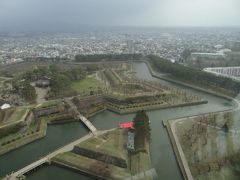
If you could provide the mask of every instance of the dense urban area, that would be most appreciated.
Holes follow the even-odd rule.
[[[240,35],[238,29],[226,29],[220,30],[210,29],[177,29],[155,30],[150,28],[137,31],[127,29],[122,32],[115,30],[75,33],[5,33],[1,33],[0,39],[1,43],[0,48],[0,61],[4,64],[8,64],[34,58],[41,58],[68,59],[73,60],[78,53],[83,55],[102,54],[139,54],[148,55],[153,54],[175,62],[182,62],[192,55],[192,58],[214,58],[219,59],[228,58],[232,60],[238,55],[233,51],[238,51],[240,48]]]

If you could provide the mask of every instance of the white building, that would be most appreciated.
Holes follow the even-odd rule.
[[[197,60],[199,58],[204,58],[215,59],[224,58],[225,56],[226,55],[222,52],[210,53],[200,53],[196,52],[198,53],[191,53],[192,60]]]
[[[9,104],[3,100],[0,100],[0,108],[1,110],[10,108],[11,107],[10,104]]]
[[[207,72],[220,76],[228,77],[236,80],[240,80],[240,68],[239,66],[237,67],[220,67],[206,68],[202,69],[206,72]]]
[[[3,104],[1,107],[2,111],[4,109],[7,109],[11,107],[10,104]]]

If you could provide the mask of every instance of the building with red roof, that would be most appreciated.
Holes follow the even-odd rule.
[[[134,129],[134,123],[132,122],[126,122],[124,123],[119,123],[119,127],[125,129]]]

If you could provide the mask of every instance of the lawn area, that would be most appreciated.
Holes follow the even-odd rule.
[[[43,103],[39,106],[36,107],[36,109],[46,108],[54,106],[56,106],[61,103],[63,103],[61,101],[57,100],[49,100],[51,101],[47,101]]]
[[[6,120],[4,122],[0,123],[0,126],[3,126],[8,124],[18,122],[16,121],[24,120],[24,119],[29,111],[30,111],[30,107],[26,106],[24,107],[19,107],[15,109],[14,110],[14,111],[10,109],[9,107],[9,109],[11,113],[12,114],[7,114],[8,117],[3,118]]]
[[[148,170],[151,169],[151,165],[150,158],[148,154],[149,153],[143,152],[139,152],[135,154],[132,154],[130,158],[131,158],[131,170],[133,174],[137,174]]]
[[[111,156],[119,157],[120,158],[127,159],[127,151],[125,146],[127,139],[127,135],[124,131],[123,129],[116,129],[116,130],[109,132],[98,137],[96,137],[90,138],[90,139],[79,144],[78,146],[84,148],[110,155]]]
[[[96,91],[98,87],[103,87],[103,84],[99,81],[97,80],[93,77],[88,77],[82,80],[76,81],[71,84],[71,88],[75,91],[79,93],[85,93],[91,91]]]
[[[80,147],[93,151],[98,152],[112,156],[123,158],[131,161],[131,166],[127,168],[121,168],[112,164],[105,164],[104,162],[100,161],[77,154],[73,152],[68,152],[59,154],[52,159],[54,162],[63,165],[86,172],[90,174],[96,174],[103,177],[107,179],[123,179],[132,175],[138,174],[151,169],[151,164],[150,157],[148,152],[142,152],[134,153],[129,157],[126,147],[127,131],[122,129],[118,129],[111,131],[97,137],[91,138],[77,145]],[[152,177],[145,176],[144,179],[148,180],[152,180]],[[148,145],[147,149],[150,147]]]
[[[142,151],[131,153],[129,158],[130,162],[130,167],[132,175],[137,175],[143,172],[147,171],[151,169],[151,163],[149,151],[149,145],[147,145],[146,150],[147,148],[147,152],[140,152]],[[150,175],[144,175],[144,179],[147,180],[152,180],[154,174]]]
[[[90,174],[95,174],[99,176],[106,177],[108,177],[105,179],[122,179],[126,177],[129,177],[130,175],[129,171],[126,169],[111,165],[110,164],[106,167],[105,168],[106,165],[105,164],[100,162],[93,159],[88,158],[83,156],[78,155],[71,152],[65,152],[67,153],[60,154],[53,158],[52,160],[56,163],[58,163],[78,169],[81,171],[86,172]],[[110,173],[105,173],[108,171]]]
[[[26,113],[29,112],[30,108],[29,110],[29,107],[19,107],[21,108],[17,108],[17,109],[12,115],[9,120],[13,122],[16,121],[21,120]]]
[[[8,121],[10,116],[15,112],[16,108],[14,107],[13,107],[3,110],[0,111],[0,125],[4,124],[3,123]]]

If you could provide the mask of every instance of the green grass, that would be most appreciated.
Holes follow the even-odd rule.
[[[9,117],[6,117],[4,122],[0,123],[0,126],[3,126],[8,124],[18,122],[16,121],[25,120],[23,119],[22,119],[26,112],[27,113],[30,109],[30,107],[26,106],[24,107],[20,107],[16,108],[13,112],[10,113],[12,114],[7,116]]]
[[[54,123],[55,121],[55,123],[59,121],[66,121],[64,122],[68,121],[72,121],[74,118],[73,114],[71,113],[59,113],[57,114],[45,116],[43,119],[47,122],[50,123]],[[76,119],[75,121],[77,121]]]
[[[78,146],[84,148],[110,155],[111,156],[127,159],[127,151],[125,146],[123,145],[125,144],[127,140],[127,136],[125,135],[124,134],[124,130],[120,129],[118,129],[113,131],[112,131],[98,137],[94,137],[90,139],[79,144]]]
[[[97,90],[98,87],[103,87],[103,84],[94,78],[92,77],[89,77],[85,78],[85,79],[73,82],[71,85],[72,90],[73,90],[79,93],[84,93],[89,92],[93,90]]]
[[[47,107],[57,105],[59,102],[55,100],[51,101],[48,101],[43,103],[42,106],[39,107]]]
[[[23,133],[18,132],[16,133],[11,134],[5,137],[0,139],[0,155],[1,155],[9,151],[17,148],[24,145],[34,141],[45,136],[47,127],[47,123],[45,121],[41,121],[40,124],[40,128],[38,132],[37,130],[37,126],[39,126],[35,123],[32,123],[27,131]]]
[[[42,104],[39,106],[38,105],[36,109],[47,108],[48,107],[55,106],[63,102],[60,101],[58,100],[50,100],[52,101],[47,101]]]
[[[32,122],[29,127],[27,131],[24,133],[19,132],[13,133],[10,134],[2,138],[0,138],[0,144],[4,142],[10,141],[14,139],[17,139],[19,136],[19,139],[22,138],[23,134],[25,134],[29,133],[29,135],[32,131],[36,131],[37,127],[37,124]]]
[[[5,122],[8,122],[6,121],[10,119],[9,118],[16,109],[15,107],[13,107],[3,110],[0,111],[0,125]]]
[[[100,136],[92,138],[81,143],[78,146],[94,151],[99,152],[113,156],[121,157],[121,158],[125,157],[127,159],[129,158],[127,152],[125,142],[126,144],[127,136],[123,129],[116,129]],[[130,173],[134,175],[142,172],[151,169],[151,165],[150,156],[147,152],[142,152],[134,153],[131,157],[131,173],[129,168],[125,169],[109,164],[108,167],[110,171],[110,178],[106,179],[122,179],[125,177],[129,177]],[[104,163],[95,160],[90,158],[76,154],[72,152],[66,152],[58,155],[52,159],[54,162],[58,163],[75,168],[79,169],[86,172],[95,174],[99,174],[96,164],[98,164],[104,168]],[[145,177],[146,180],[151,180],[151,177]]]
[[[142,173],[140,172],[146,171],[150,169],[151,169],[151,165],[150,158],[148,154],[149,153],[143,152],[139,152],[135,154],[132,154],[131,157],[131,171],[135,174]]]
[[[29,108],[23,107],[21,108],[17,108],[17,109],[12,115],[9,120],[13,122],[16,121],[21,120],[21,119],[27,111]]]
[[[104,164],[100,162],[93,159],[88,158],[83,156],[78,155],[71,152],[65,152],[67,153],[60,154],[53,158],[52,160],[57,163],[65,164],[65,165],[73,167],[85,172],[92,174],[95,174],[100,175],[97,168],[96,164],[99,164],[102,168],[104,165]],[[108,165],[108,169],[110,172],[110,177],[107,178],[110,179],[122,179],[126,177],[130,176],[130,174],[128,170],[123,168],[120,168],[116,166],[110,165]]]

